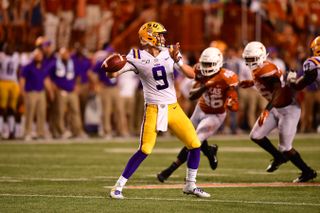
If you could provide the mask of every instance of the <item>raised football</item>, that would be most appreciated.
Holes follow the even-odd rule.
[[[106,58],[103,62],[102,66],[101,66],[104,71],[110,73],[116,72],[122,69],[125,65],[127,61],[126,57],[121,55],[117,53],[115,53]]]

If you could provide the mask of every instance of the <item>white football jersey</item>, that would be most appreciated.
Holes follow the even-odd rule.
[[[304,62],[303,67],[304,72],[306,72],[310,71],[314,69],[317,69],[317,79],[315,80],[318,86],[319,89],[320,87],[320,56],[314,56],[309,58]]]
[[[176,94],[174,84],[174,62],[169,53],[168,49],[162,50],[159,55],[155,57],[151,55],[151,54],[144,50],[132,49],[126,57],[128,61],[126,65],[123,69],[135,71],[139,76],[143,87],[145,102],[152,104],[171,104],[177,102]]]
[[[4,80],[17,82],[19,80],[17,79],[19,64],[19,57],[18,53],[16,53],[10,56],[11,55],[6,55],[4,52],[0,53],[0,80]]]

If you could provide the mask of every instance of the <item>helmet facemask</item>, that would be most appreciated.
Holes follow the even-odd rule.
[[[259,57],[246,57],[244,58],[245,60],[246,65],[252,70],[257,68],[257,67],[261,66],[266,59],[266,57],[261,56]]]

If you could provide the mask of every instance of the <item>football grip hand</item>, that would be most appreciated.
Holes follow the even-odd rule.
[[[171,45],[169,49],[169,51],[171,58],[175,61],[173,62],[178,63],[181,59],[182,61],[182,56],[180,52],[180,46],[179,42],[174,45]]]
[[[259,117],[258,122],[259,126],[262,126],[266,119],[269,115],[269,111],[268,110],[264,110]]]

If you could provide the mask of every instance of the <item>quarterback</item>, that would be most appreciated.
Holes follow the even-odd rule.
[[[202,52],[199,61],[199,66],[195,66],[195,82],[190,92],[190,99],[192,100],[200,98],[192,116],[191,115],[191,120],[196,129],[197,134],[201,142],[201,150],[208,159],[211,167],[214,171],[216,169],[218,161],[217,160],[216,153],[218,148],[217,145],[208,145],[207,139],[216,132],[223,123],[226,117],[226,109],[233,111],[237,111],[239,107],[238,96],[235,88],[238,83],[238,77],[233,71],[222,68],[223,62],[223,56],[220,50],[213,47],[209,47]],[[177,156],[177,160],[168,167],[156,176],[160,182],[164,182],[180,165],[187,161],[188,150],[185,146]]]
[[[290,160],[295,166],[301,170],[301,175],[292,182],[305,182],[314,179],[317,175],[316,171],[310,168],[303,160],[297,150],[295,150],[292,146],[300,116],[301,110],[295,99],[295,96],[293,90],[285,84],[282,71],[274,64],[266,60],[267,56],[266,50],[263,44],[256,41],[254,41],[247,44],[242,55],[246,64],[250,69],[252,71],[253,81],[243,81],[239,83],[239,86],[244,87],[255,86],[261,95],[268,100],[268,104],[256,122],[250,134],[250,139],[273,156],[273,160],[266,170],[268,172],[272,172],[278,169],[280,165]],[[277,127],[279,131],[279,150],[275,148],[267,137],[268,134]]]
[[[193,69],[187,65],[183,64],[179,50],[179,43],[170,48],[166,48],[164,35],[167,31],[162,24],[155,22],[148,22],[140,27],[138,34],[143,49],[132,49],[126,57],[127,62],[123,68],[111,75],[114,77],[126,71],[134,71],[139,77],[142,82],[145,101],[145,109],[143,121],[141,126],[140,145],[137,151],[129,160],[123,172],[110,192],[110,198],[120,199],[124,198],[122,191],[127,181],[133,174],[146,157],[152,152],[156,141],[157,133],[160,131],[164,132],[169,128],[185,145],[189,149],[189,153],[187,167],[186,183],[183,189],[184,194],[191,194],[200,197],[210,197],[210,195],[196,186],[196,177],[200,159],[200,143],[195,130],[190,120],[184,113],[178,104],[174,86],[174,66],[180,69],[187,77],[192,78],[194,77]]]

